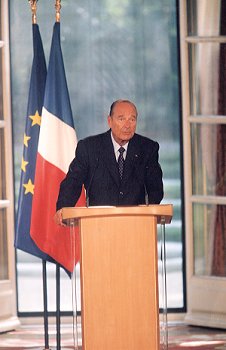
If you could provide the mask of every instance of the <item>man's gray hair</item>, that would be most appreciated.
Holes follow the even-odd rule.
[[[137,111],[137,109],[134,103],[129,100],[119,99],[115,101],[114,101],[111,106],[110,109],[109,115],[112,116],[113,114],[114,107],[119,103],[127,103],[132,105],[135,109],[137,114],[138,114]]]

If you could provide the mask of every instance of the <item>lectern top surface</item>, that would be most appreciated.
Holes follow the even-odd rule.
[[[151,205],[129,206],[124,206],[116,207],[112,206],[78,207],[67,207],[63,208],[62,216],[63,214],[63,220],[74,219],[79,219],[89,217],[114,216],[132,216],[136,215],[141,216],[156,216],[158,223],[162,223],[162,219],[166,224],[170,223],[173,215],[173,204],[161,204],[159,205]]]

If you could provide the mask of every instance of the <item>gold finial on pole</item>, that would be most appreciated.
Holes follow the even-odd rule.
[[[60,22],[60,16],[61,4],[61,0],[56,0],[55,4],[56,14],[56,22]]]
[[[39,0],[29,0],[30,8],[31,6],[32,16],[32,24],[36,24],[37,22],[37,18],[36,14],[37,8],[37,1]]]

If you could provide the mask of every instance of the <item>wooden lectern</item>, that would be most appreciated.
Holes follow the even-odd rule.
[[[63,219],[71,223],[76,222],[79,226],[81,241],[81,290],[82,324],[82,350],[158,350],[160,345],[159,324],[158,279],[157,232],[157,224],[162,220],[170,224],[173,212],[172,205],[150,205],[149,206],[117,207],[63,208]]]

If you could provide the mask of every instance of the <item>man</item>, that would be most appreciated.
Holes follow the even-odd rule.
[[[162,171],[158,161],[158,156],[159,144],[154,141],[135,133],[137,122],[137,110],[135,105],[131,102],[127,100],[116,100],[111,106],[108,118],[108,124],[111,129],[104,133],[86,138],[78,142],[75,157],[70,166],[67,175],[61,184],[57,204],[57,211],[55,217],[55,222],[62,225],[62,217],[61,208],[66,207],[73,207],[79,199],[83,184],[86,190],[87,205],[94,206],[103,206],[107,205],[116,206],[136,205],[145,204],[159,204],[163,197]]]

